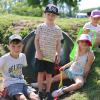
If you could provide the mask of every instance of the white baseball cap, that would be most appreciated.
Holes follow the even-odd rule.
[[[99,17],[100,17],[100,10],[93,10],[91,13],[91,17],[96,17],[94,18]]]
[[[87,34],[81,34],[81,35],[77,41],[77,42],[81,41],[85,41],[89,46],[92,46],[91,40],[92,41],[90,36]]]
[[[21,36],[17,34],[14,34],[9,37],[9,42],[10,42],[17,39],[18,40],[22,41],[22,37]]]

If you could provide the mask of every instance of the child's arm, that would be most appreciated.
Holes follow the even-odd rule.
[[[35,47],[36,51],[40,51],[39,40],[39,34],[36,34],[35,39]]]
[[[37,57],[40,61],[42,58],[42,54],[40,49],[39,38],[39,34],[36,34],[35,39],[35,47],[37,55]]]
[[[93,52],[89,52],[88,55],[88,59],[84,69],[85,70],[84,73],[84,78],[86,82],[86,79],[91,68],[91,66],[94,60],[94,53]]]
[[[0,73],[1,73],[5,63],[6,63],[5,58],[4,57],[0,57]]]
[[[57,38],[56,36],[57,40],[56,47],[56,54],[57,54],[55,58],[55,63],[58,64],[60,63],[60,57],[61,45],[61,40],[63,40],[63,36],[62,31],[59,27]]]
[[[26,67],[28,66],[26,56],[27,55],[23,54],[23,60],[24,58],[23,62],[25,68]]]
[[[60,60],[60,56],[61,44],[61,40],[57,40],[56,50],[57,56],[57,58],[55,58],[55,63],[58,64],[59,64]]]
[[[73,62],[74,61],[72,61],[68,63],[64,65],[64,66],[60,68],[60,72],[61,71],[71,66]]]
[[[83,33],[86,34],[88,34],[90,31],[90,29],[84,29]]]

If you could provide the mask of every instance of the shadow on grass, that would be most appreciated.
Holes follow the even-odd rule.
[[[70,100],[81,100],[79,99],[84,100],[100,100],[100,63],[99,56],[100,58],[100,53],[95,53],[96,58],[93,64],[89,75],[87,79],[87,81],[82,88],[72,93],[66,94],[60,97],[59,100],[67,100],[65,99]],[[69,80],[65,80],[63,81],[64,85],[64,86],[68,86],[73,83],[75,82]],[[58,87],[59,83],[54,83],[52,86],[52,90],[58,89]]]
[[[91,71],[89,76],[87,80],[87,83],[86,83],[81,91],[86,93],[86,95],[88,99],[89,100],[100,100],[100,61],[99,56],[100,58],[100,53],[95,53],[95,56],[96,58],[91,69]]]

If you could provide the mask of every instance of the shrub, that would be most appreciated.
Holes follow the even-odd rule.
[[[15,15],[1,15],[0,18],[0,44],[3,44],[4,47],[7,52],[7,49],[8,39],[10,35],[15,33],[19,33],[23,38],[28,34],[35,28],[36,28],[37,25],[43,22],[43,18],[37,17],[30,17]],[[87,20],[88,19],[75,19],[71,18],[73,19],[61,18],[57,18],[57,22],[56,20],[57,25],[59,25],[63,31],[68,32],[70,36],[71,36],[73,40],[75,40],[77,36],[77,31],[78,31],[80,27],[82,27]]]
[[[28,5],[22,2],[19,2],[15,4],[12,8],[12,13],[19,15],[28,16],[35,16],[39,17],[42,16],[42,11],[39,7],[33,8],[32,6],[28,6]]]

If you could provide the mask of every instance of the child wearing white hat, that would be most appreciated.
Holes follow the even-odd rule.
[[[90,48],[91,44],[92,45],[90,36],[87,34],[82,34],[77,41],[78,45],[78,47],[76,53],[75,59],[67,64],[60,68],[60,71],[63,71],[63,76],[62,74],[63,79],[67,79],[67,78],[75,81],[75,83],[67,87],[63,87],[59,89],[54,91],[52,94],[53,97],[58,97],[64,94],[65,93],[75,90],[76,90],[82,87],[83,86],[89,72],[92,64],[94,60],[94,55]],[[60,75],[56,75],[58,76],[54,76],[54,79],[53,77],[52,82],[59,81],[60,79]]]
[[[38,100],[38,95],[34,93],[36,91],[25,83],[27,83],[22,72],[22,68],[27,66],[27,62],[25,54],[21,53],[22,52],[23,44],[22,38],[21,36],[17,34],[14,34],[9,37],[8,49],[9,47],[9,52],[0,57],[0,70],[2,73],[4,81],[4,87],[7,91],[8,96],[9,96],[14,100],[27,100],[27,96],[30,100]]]

